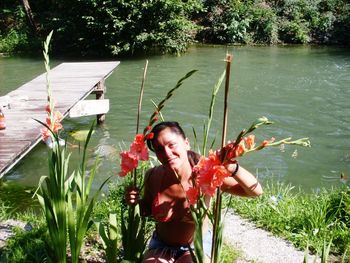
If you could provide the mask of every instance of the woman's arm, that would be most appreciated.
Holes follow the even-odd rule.
[[[152,196],[150,188],[151,188],[150,182],[151,172],[152,168],[146,172],[144,182],[144,193],[142,198],[140,198],[140,190],[137,188],[133,187],[129,187],[126,189],[125,196],[126,203],[129,205],[134,205],[139,204],[140,208],[140,211],[143,216],[148,216],[151,214]]]
[[[262,188],[255,176],[241,166],[238,166],[238,170],[235,172],[238,164],[231,164],[226,167],[231,173],[234,173],[233,176],[225,178],[223,185],[221,186],[221,190],[228,193],[241,196],[246,196],[253,197],[261,195],[263,192]]]

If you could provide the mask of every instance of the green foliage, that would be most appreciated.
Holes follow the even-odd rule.
[[[201,24],[203,27],[202,31],[199,32],[199,38],[207,42],[222,43],[232,43],[239,42],[241,43],[248,42],[248,37],[247,33],[251,19],[251,18],[248,14],[248,6],[246,3],[238,1],[230,1],[221,3],[220,0],[218,3],[209,1],[205,1],[204,6],[206,12],[202,14],[203,18]]]
[[[221,254],[221,263],[229,263],[236,262],[239,256],[240,256],[240,252],[228,244],[224,243],[223,244]]]
[[[139,205],[134,205],[125,211],[122,211],[121,218],[122,245],[123,249],[123,260],[136,263],[141,262],[143,254],[145,250],[147,241],[148,241],[146,233],[146,225],[147,219],[140,214],[140,209]]]
[[[101,185],[91,198],[90,195],[90,191],[96,172],[99,160],[97,159],[92,169],[88,172],[86,169],[86,155],[87,147],[93,131],[94,122],[93,123],[87,136],[83,152],[83,156],[80,169],[73,173],[69,180],[70,181],[69,190],[67,193],[67,220],[69,237],[71,256],[71,261],[78,263],[80,252],[86,233],[93,223],[91,217],[96,199],[104,185],[111,178],[107,178]],[[89,178],[86,183],[87,174],[89,174]]]
[[[264,3],[260,3],[253,6],[250,12],[252,19],[249,30],[252,36],[253,42],[258,43],[276,44],[279,41],[278,36],[278,19],[276,14],[272,8]]]
[[[56,35],[53,45],[53,51],[67,54],[103,56],[157,52],[166,53],[177,53],[184,52],[195,39],[207,43],[256,43],[273,44],[282,42],[287,43],[320,43],[349,45],[350,33],[350,3],[346,0],[286,0],[282,1],[272,0],[231,0],[227,1],[199,0],[182,1],[178,0],[143,1],[139,0],[90,0],[84,1],[78,0],[46,1],[42,0],[30,1],[31,8],[36,21],[40,26],[39,37],[33,34],[28,23],[23,7],[16,1],[4,0],[0,6],[0,52],[10,52],[29,49],[39,51],[41,42],[40,35],[45,36],[47,32],[54,30]]]
[[[94,0],[82,1],[77,0],[71,1],[66,0],[62,1],[33,1],[32,6],[33,12],[35,12],[39,21],[43,26],[44,31],[55,30],[57,37],[53,45],[55,51],[67,51],[84,54],[101,55],[111,54],[115,55],[124,54],[131,54],[139,52],[151,52],[155,50],[176,53],[185,51],[188,45],[193,39],[193,33],[195,30],[195,25],[190,19],[191,14],[197,10],[200,6],[199,1],[189,1],[185,3],[179,0],[142,1],[138,0],[130,1],[121,0],[111,1]]]
[[[121,229],[117,232],[118,240],[114,241],[109,240],[111,246],[115,246],[113,242],[118,242],[118,254],[122,254],[124,260],[127,260],[136,262],[140,261],[141,257],[151,233],[154,228],[154,223],[141,216],[140,218],[140,214],[138,206],[130,210],[126,203],[124,196],[126,188],[130,186],[133,182],[132,177],[128,176],[123,178],[122,183],[113,183],[109,184],[108,194],[106,197],[99,201],[94,210],[94,216],[106,229],[110,222],[106,221],[110,214],[116,214],[120,216],[120,220],[117,220],[117,229]],[[151,162],[141,162],[137,170],[137,185],[143,185],[143,177],[145,173],[151,166]],[[105,245],[106,255],[110,253],[109,246]],[[131,246],[126,244],[132,244]]]
[[[114,214],[109,214],[109,219],[108,224],[97,222],[96,224],[100,237],[102,238],[103,246],[106,252],[106,262],[116,262],[118,247],[118,229],[117,218],[117,214],[113,213]]]
[[[241,200],[237,198],[233,199],[232,206],[238,213],[253,220],[260,226],[267,228],[268,230],[289,240],[295,245],[302,250],[309,245],[312,251],[322,251],[325,239],[328,243],[332,239],[332,244],[329,251],[334,254],[343,254],[350,244],[350,188],[331,190],[332,191],[323,190],[317,194],[306,194],[299,191],[295,191],[292,186],[281,184],[270,184],[265,187],[264,195],[258,198],[254,199]]]
[[[50,256],[53,261],[62,262],[66,262],[67,226],[67,221],[66,216],[67,211],[66,198],[68,190],[68,167],[70,154],[67,155],[65,149],[61,149],[58,142],[58,137],[56,145],[49,154],[49,175],[41,178],[39,184],[39,190],[37,193],[37,197],[44,212],[50,237],[52,244]],[[41,185],[44,181],[45,186]]]
[[[350,2],[343,0],[334,0],[330,1],[324,0],[294,0],[278,1],[274,0],[264,1],[260,0],[256,1],[247,0],[243,1],[234,0],[228,1],[214,1],[208,0],[204,2],[205,11],[199,20],[199,25],[204,26],[199,32],[197,38],[204,42],[225,43],[261,43],[272,44],[281,42],[288,43],[307,43],[311,42],[322,43],[334,43],[349,44],[349,10]]]
[[[47,257],[47,244],[48,240],[46,226],[43,220],[35,220],[36,224],[32,228],[30,231],[19,229],[15,229],[15,235],[8,240],[5,247],[0,252],[0,262],[7,263],[39,262],[45,262]]]
[[[281,21],[280,25],[279,34],[281,41],[288,43],[303,44],[308,43],[309,41],[309,35],[308,28],[306,24],[301,22],[302,21]]]
[[[17,4],[13,4],[4,2],[4,6],[0,11],[0,51],[9,53],[17,50],[21,50],[25,49],[28,44],[28,29],[25,22],[25,15],[22,8]]]
[[[345,4],[339,8],[339,11],[336,16],[337,19],[334,21],[332,30],[332,34],[330,37],[331,41],[341,44],[349,46],[350,38],[350,4],[349,2],[346,6]]]

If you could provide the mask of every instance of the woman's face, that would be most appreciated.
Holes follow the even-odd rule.
[[[171,170],[179,171],[184,163],[188,161],[187,152],[190,148],[188,138],[185,139],[180,135],[174,132],[170,128],[166,128],[160,132],[153,145],[156,155],[159,161],[167,168]]]

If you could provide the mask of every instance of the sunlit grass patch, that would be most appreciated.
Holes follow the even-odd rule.
[[[350,188],[348,187],[338,189],[326,190],[324,189],[317,193],[308,194],[296,189],[290,185],[279,183],[269,183],[264,187],[264,195],[258,198],[250,199],[232,198],[230,206],[239,214],[254,221],[259,226],[265,228],[273,233],[290,241],[299,249],[304,250],[308,244],[310,251],[314,253],[322,251],[324,242],[332,241],[330,249],[330,254],[341,256],[350,245]]]

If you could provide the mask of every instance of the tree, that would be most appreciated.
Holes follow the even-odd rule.
[[[34,18],[30,5],[28,0],[21,0],[22,3],[26,14],[30,25],[33,30],[33,31],[37,36],[39,32],[39,27]]]

